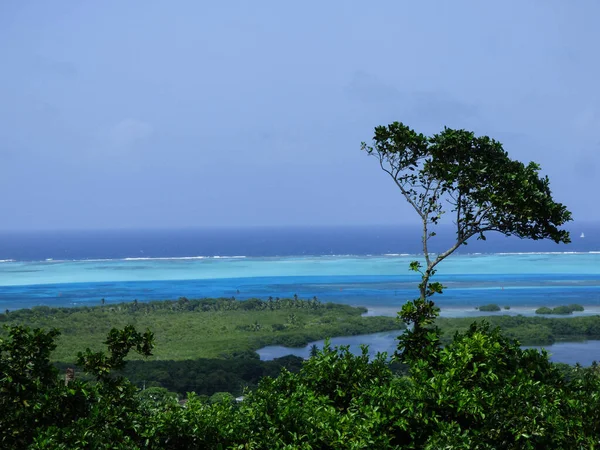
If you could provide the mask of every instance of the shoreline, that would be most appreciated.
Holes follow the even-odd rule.
[[[450,307],[440,307],[440,318],[470,318],[485,317],[508,316],[542,317],[551,318],[567,318],[593,316],[600,315],[600,305],[587,305],[583,304],[584,311],[561,315],[553,314],[535,314],[535,310],[543,306],[554,307],[562,305],[557,304],[546,304],[548,305],[520,306],[511,306],[509,310],[503,310],[497,312],[481,311],[472,308]],[[395,307],[377,306],[369,306],[363,316],[387,316],[389,317],[396,316],[400,309]],[[354,304],[351,306],[362,306],[364,305]]]
[[[74,258],[70,259],[54,258],[32,259],[0,258],[0,264],[47,264],[110,262],[173,261],[216,260],[248,259],[253,260],[295,260],[318,259],[374,259],[378,258],[395,259],[423,258],[423,253],[377,253],[355,254],[350,253],[346,254],[298,254],[276,255],[194,255],[162,256],[137,256],[107,257]],[[600,255],[600,250],[588,250],[584,251],[548,251],[510,252],[487,252],[455,253],[452,258],[473,258],[497,256],[536,256],[551,255],[555,256],[584,255]],[[437,253],[431,253],[433,257]]]

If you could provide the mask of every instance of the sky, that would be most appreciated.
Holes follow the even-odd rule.
[[[3,209],[0,230],[148,228],[260,225],[315,225],[416,223],[417,219],[385,173],[359,149],[361,141],[371,141],[374,126],[400,121],[428,135],[446,126],[467,129],[499,139],[512,158],[538,162],[550,179],[555,198],[570,207],[576,221],[600,220],[597,177],[600,171],[600,61],[598,57],[600,2],[594,0],[570,2],[556,0],[485,2],[479,1],[302,1],[114,1],[90,2],[21,0],[0,2],[0,187]]]

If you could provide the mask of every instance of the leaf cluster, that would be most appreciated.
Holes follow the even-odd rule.
[[[472,235],[485,240],[485,233],[491,231],[531,239],[550,239],[556,242],[569,242],[569,233],[559,228],[571,219],[571,214],[564,205],[555,201],[552,196],[548,177],[539,175],[540,166],[533,162],[527,164],[511,159],[500,142],[485,136],[477,136],[468,130],[445,128],[440,132],[429,137],[416,132],[399,121],[388,125],[375,128],[372,145],[362,144],[362,149],[377,158],[382,169],[389,174],[408,202],[412,205],[425,225],[437,225],[443,214],[450,214],[457,229],[457,241],[463,245]],[[434,236],[430,233],[424,239]]]

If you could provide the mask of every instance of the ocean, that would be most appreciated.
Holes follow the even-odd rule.
[[[9,310],[40,305],[56,306],[97,305],[102,298],[108,303],[137,300],[142,301],[166,299],[215,297],[260,298],[294,296],[366,306],[371,314],[394,314],[405,301],[415,296],[418,277],[408,271],[408,262],[420,258],[420,232],[417,226],[375,226],[371,227],[261,228],[246,228],[163,230],[0,232],[0,308]],[[600,224],[579,224],[571,227],[573,243],[561,246],[547,241],[531,241],[491,234],[486,241],[473,241],[440,264],[436,279],[447,286],[445,293],[435,298],[445,316],[477,315],[476,306],[489,303],[511,306],[510,313],[532,314],[538,306],[580,303],[587,308],[583,314],[600,313]],[[450,241],[451,230],[442,228],[432,243],[433,252],[444,250]]]

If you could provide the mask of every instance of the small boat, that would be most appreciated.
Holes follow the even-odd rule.
[[[582,232],[580,236],[580,238],[585,238],[585,236],[583,232]]]

